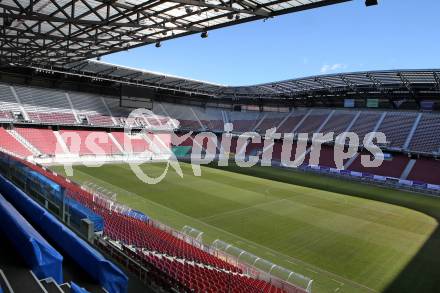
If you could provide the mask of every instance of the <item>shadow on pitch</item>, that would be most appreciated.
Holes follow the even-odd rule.
[[[321,176],[311,173],[306,174],[298,171],[288,172],[273,172],[262,171],[267,167],[257,168],[238,168],[236,165],[220,169],[224,170],[256,177],[328,191],[382,202],[407,208],[423,213],[435,219],[439,226],[440,224],[440,198],[436,198],[388,188],[362,184],[348,180],[325,176]],[[406,266],[382,292],[387,293],[435,293],[440,292],[440,227],[437,226],[425,243]],[[207,167],[216,168],[220,168],[211,164]],[[420,197],[418,200],[414,197]]]

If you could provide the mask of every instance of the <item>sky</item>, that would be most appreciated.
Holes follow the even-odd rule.
[[[369,70],[440,68],[440,0],[379,0],[379,6],[365,7],[364,0],[354,0],[349,2],[276,17],[264,22],[262,20],[211,31],[208,38],[202,39],[199,34],[163,42],[159,49],[151,45],[105,56],[100,60],[116,64],[226,85],[250,85],[316,75]]]

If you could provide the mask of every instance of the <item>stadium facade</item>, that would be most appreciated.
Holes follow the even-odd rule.
[[[438,154],[440,150],[440,116],[437,112],[439,88],[438,80],[439,70],[410,70],[366,72],[319,76],[245,87],[231,87],[138,70],[94,61],[85,61],[62,68],[4,66],[0,78],[1,133],[0,148],[5,155],[2,164],[5,177],[51,209],[61,219],[67,219],[68,226],[95,242],[103,252],[134,262],[129,265],[152,288],[172,288],[197,290],[198,286],[214,286],[208,280],[197,282],[198,275],[215,274],[216,286],[237,286],[235,290],[262,292],[302,292],[311,290],[312,280],[293,272],[284,280],[248,263],[241,263],[224,251],[202,244],[194,235],[178,232],[126,206],[119,205],[100,187],[77,186],[40,166],[84,164],[89,165],[116,162],[143,162],[166,161],[174,156],[182,160],[192,160],[195,148],[197,155],[214,145],[213,160],[241,155],[245,161],[251,157],[263,159],[267,148],[272,152],[271,165],[284,168],[283,153],[286,138],[291,139],[288,161],[301,160],[296,169],[303,171],[425,193],[438,194],[440,190]],[[367,168],[362,164],[362,156],[374,156],[362,143],[338,165],[335,153],[337,136],[349,132],[356,133],[362,142],[369,132],[383,132],[388,139],[380,146],[385,159],[379,167]],[[120,277],[98,280],[104,288],[118,292],[124,287],[124,272],[114,271]],[[184,270],[177,266],[176,260],[193,267],[195,261],[203,271],[194,270],[184,279],[172,277],[165,272]],[[333,138],[322,143],[317,150],[312,140],[314,133],[333,133]],[[143,237],[174,245],[190,247],[168,251]],[[273,128],[284,135],[274,139],[268,137],[266,131]],[[129,116],[134,108],[148,108],[140,116]],[[58,195],[47,193],[47,184],[64,192]],[[93,223],[92,230],[84,228],[84,218]],[[302,134],[307,134],[304,149],[299,147]],[[226,129],[230,148],[223,149]],[[49,179],[33,177],[35,171]],[[244,132],[247,138],[240,145],[240,137]],[[29,181],[38,186],[36,190],[30,189]],[[140,232],[131,238],[135,225]],[[318,162],[311,157],[317,151],[319,156]],[[253,141],[256,134],[262,139]],[[185,139],[180,138],[191,131]]]

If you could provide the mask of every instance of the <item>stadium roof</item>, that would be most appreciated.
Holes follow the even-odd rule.
[[[71,63],[170,39],[211,30],[241,23],[338,3],[352,0],[3,0],[0,1],[1,37],[0,53],[1,61],[23,65],[38,64],[43,65],[60,66]]]
[[[356,94],[367,93],[380,93],[385,94],[389,92],[399,92],[413,94],[422,91],[430,91],[440,94],[440,69],[423,69],[421,70],[400,70],[378,71],[371,71],[347,73],[333,74],[301,78],[275,82],[251,86],[233,87],[231,92],[237,95],[257,95],[294,96],[311,94],[316,93],[325,93],[333,95],[345,92],[351,92]]]
[[[339,93],[350,92],[357,94],[364,93],[381,93],[385,94],[391,91],[412,94],[422,91],[436,93],[440,96],[440,69],[372,71],[314,76],[248,86],[229,86],[205,82],[168,75],[90,60],[86,60],[65,66],[61,72],[68,74],[76,74],[92,78],[152,87],[171,90],[188,92],[216,97],[232,96],[239,97],[290,97],[312,95],[317,93],[322,94],[335,95]]]

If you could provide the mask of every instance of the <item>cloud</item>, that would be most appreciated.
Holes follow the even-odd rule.
[[[320,72],[323,74],[339,70],[344,69],[346,69],[348,66],[344,64],[337,63],[332,65],[326,64],[322,66]]]

